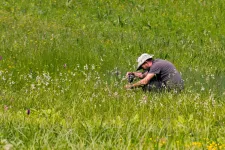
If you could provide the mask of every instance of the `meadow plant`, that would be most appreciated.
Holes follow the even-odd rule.
[[[225,76],[225,36],[225,3],[221,0],[208,1],[204,0],[174,1],[143,0],[115,1],[89,0],[43,1],[4,0],[0,2],[0,115],[0,149],[115,149],[225,149],[225,120],[224,116]],[[141,89],[125,90],[124,85],[128,83],[125,75],[127,71],[136,70],[136,58],[142,53],[149,53],[154,54],[156,58],[166,59],[174,63],[177,68],[182,74],[185,84],[185,90],[180,93],[145,93]]]

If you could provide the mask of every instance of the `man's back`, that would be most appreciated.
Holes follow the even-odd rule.
[[[170,62],[169,61],[160,59],[155,59],[157,60],[153,60],[153,63],[149,71],[149,73],[153,73],[156,74],[157,80],[162,81],[167,87],[172,88],[179,86],[179,88],[183,88],[183,82],[180,74],[176,69],[174,65]]]

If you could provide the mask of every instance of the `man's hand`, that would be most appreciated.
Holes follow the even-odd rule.
[[[128,76],[130,75],[134,75],[134,76],[139,78],[142,79],[147,75],[147,72],[143,74],[144,73],[138,72],[127,72],[126,74],[126,78],[130,77]]]
[[[126,87],[124,88],[128,89],[132,89],[134,87],[130,84],[128,84],[124,86]]]
[[[146,77],[143,79],[133,84],[128,84],[124,87],[127,89],[130,89],[135,88],[148,84],[151,79],[156,75],[152,73],[148,73]]]
[[[127,72],[126,74],[126,78],[130,77],[128,76],[130,75],[134,74],[133,75],[135,74],[132,72]]]

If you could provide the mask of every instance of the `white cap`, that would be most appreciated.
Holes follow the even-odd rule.
[[[140,70],[143,63],[147,60],[153,58],[154,55],[150,55],[146,53],[144,53],[138,58],[137,62],[138,62],[137,70]]]

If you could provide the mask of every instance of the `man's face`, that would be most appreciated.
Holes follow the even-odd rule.
[[[152,66],[152,62],[150,61],[145,61],[142,65],[141,67],[143,67],[141,68],[145,70],[151,67]]]

